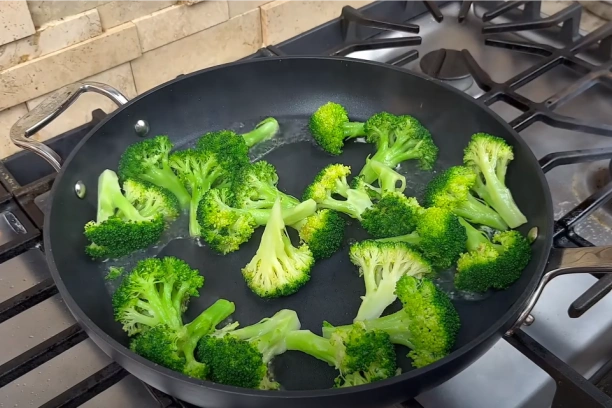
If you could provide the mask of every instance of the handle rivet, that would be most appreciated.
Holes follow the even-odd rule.
[[[83,199],[85,197],[86,193],[86,187],[83,182],[79,180],[80,181],[77,181],[74,187],[74,190],[76,195],[79,199]]]
[[[537,238],[539,233],[538,227],[533,227],[528,231],[527,238],[529,242],[529,243],[533,243]]]
[[[526,326],[529,326],[533,324],[535,320],[535,317],[534,319],[533,315],[529,314],[525,319],[524,323],[522,323]]]
[[[144,120],[138,120],[134,126],[134,129],[138,137],[145,137],[148,133],[150,129],[149,126],[148,122]]]

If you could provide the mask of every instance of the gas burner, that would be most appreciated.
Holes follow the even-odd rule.
[[[422,72],[436,79],[447,82],[456,88],[462,90],[468,89],[473,83],[470,73],[463,56],[461,52],[457,50],[443,48],[429,53],[422,57],[420,61],[420,67]]]

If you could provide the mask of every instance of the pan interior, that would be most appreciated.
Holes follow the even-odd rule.
[[[431,132],[441,152],[433,172],[420,171],[413,162],[402,165],[401,171],[407,178],[406,194],[420,197],[424,186],[434,174],[452,165],[461,164],[463,149],[474,132],[488,132],[507,139],[515,150],[515,159],[509,169],[507,180],[517,202],[531,222],[520,229],[525,233],[532,225],[548,232],[550,223],[546,207],[546,190],[536,161],[524,144],[518,142],[507,126],[488,111],[459,94],[422,78],[378,65],[331,59],[288,59],[250,62],[191,75],[163,87],[131,104],[102,125],[67,163],[67,168],[57,182],[49,223],[49,249],[63,287],[90,321],[125,346],[129,341],[113,318],[108,286],[103,278],[108,264],[92,263],[81,250],[87,244],[82,234],[83,224],[95,216],[97,175],[105,168],[116,169],[118,158],[127,145],[139,140],[133,132],[133,124],[140,119],[148,120],[151,128],[150,136],[167,133],[178,147],[189,145],[204,132],[222,128],[247,129],[266,116],[276,116],[283,129],[276,139],[256,148],[254,154],[276,165],[282,190],[299,197],[321,168],[335,162],[347,164],[357,173],[374,147],[357,141],[348,143],[342,156],[332,158],[312,144],[308,135],[307,123],[309,115],[320,105],[330,100],[344,104],[353,120],[364,120],[371,114],[385,110],[395,114],[410,114],[418,118]],[[247,326],[284,308],[296,309],[304,328],[319,334],[322,321],[338,324],[351,323],[364,293],[363,282],[348,257],[348,244],[367,237],[355,221],[350,221],[342,251],[315,265],[310,282],[296,294],[285,298],[266,300],[256,297],[245,285],[240,270],[253,256],[258,246],[262,228],[239,251],[223,257],[189,238],[173,240],[153,251],[160,256],[171,255],[179,257],[200,270],[206,280],[200,296],[192,300],[187,315],[187,321],[220,297],[236,302],[236,311],[232,318]],[[539,269],[537,262],[546,249],[545,236],[535,241],[533,259],[520,280],[507,291],[497,292],[478,300],[455,296],[454,302],[463,325],[455,348],[460,348],[494,325],[523,293]],[[273,368],[276,377],[287,390],[329,388],[336,374],[334,369],[315,359],[295,352],[288,352],[276,359]],[[83,201],[73,194],[74,183],[80,179],[90,191]],[[410,363],[404,356],[408,350],[398,352],[403,370],[410,370]]]

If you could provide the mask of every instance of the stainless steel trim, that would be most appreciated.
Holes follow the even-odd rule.
[[[510,336],[519,328],[524,324],[528,325],[532,323],[534,319],[528,324],[529,316],[541,295],[546,285],[553,279],[561,275],[585,273],[612,273],[612,246],[605,246],[603,247],[591,247],[577,248],[555,249],[551,250],[550,262],[554,265],[554,269],[546,273],[542,278],[536,289],[528,300],[527,304],[513,325],[506,331],[505,335]]]
[[[48,146],[35,140],[28,138],[42,129],[56,118],[78,99],[80,95],[86,92],[93,92],[101,94],[107,97],[120,107],[129,101],[123,94],[116,89],[108,85],[95,82],[78,82],[64,87],[54,92],[11,127],[10,136],[13,143],[19,147],[33,152],[43,158],[58,172],[61,168],[61,159],[59,155]]]

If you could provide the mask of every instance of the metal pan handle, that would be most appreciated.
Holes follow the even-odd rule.
[[[524,324],[529,325],[533,320],[530,314],[537,302],[547,284],[553,279],[561,275],[581,273],[603,273],[608,274],[612,273],[612,246],[607,246],[603,247],[592,247],[559,249],[553,248],[550,255],[549,267],[554,268],[544,274],[536,289],[528,300],[527,304],[513,325],[506,331],[505,335],[510,336]]]
[[[108,85],[95,82],[78,82],[66,86],[54,92],[50,95],[13,125],[10,131],[10,136],[13,143],[21,148],[32,151],[47,161],[55,170],[59,172],[61,165],[61,158],[55,151],[46,145],[35,140],[28,138],[42,129],[56,118],[78,99],[80,95],[86,92],[93,92],[101,94],[107,97],[119,106],[126,104],[128,100],[123,94],[116,89]]]

